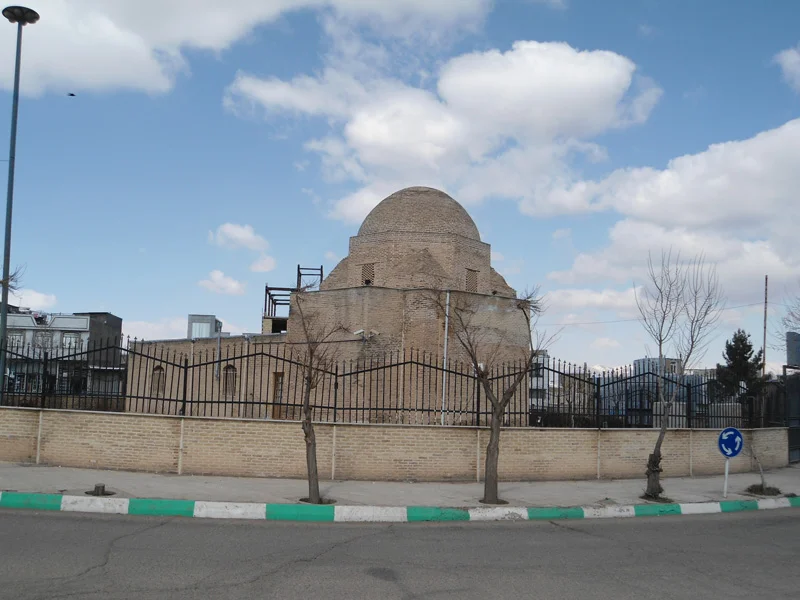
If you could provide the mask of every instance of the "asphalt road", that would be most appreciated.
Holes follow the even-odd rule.
[[[597,599],[797,599],[800,595],[800,511],[793,509],[728,515],[547,522],[370,525],[273,523],[0,511],[0,597],[17,600],[67,598],[114,600],[274,598],[283,600],[390,599]]]

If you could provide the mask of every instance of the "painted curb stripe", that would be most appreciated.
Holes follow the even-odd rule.
[[[66,495],[62,497],[60,510],[67,512],[86,512],[112,514],[128,514],[129,504],[129,499],[125,498],[115,498],[84,496],[68,496]]]
[[[468,510],[452,508],[424,507],[419,507],[411,506],[407,508],[407,518],[409,522],[438,521],[470,521],[470,514]]]
[[[407,522],[407,507],[353,506],[335,506],[335,522]]]
[[[273,504],[266,504],[266,520],[273,520],[303,521],[324,522],[334,522],[334,505],[315,505]]]
[[[528,512],[526,508],[520,507],[479,507],[469,509],[469,517],[470,521],[487,521],[510,520],[528,520]]]
[[[129,503],[128,514],[134,515],[153,516],[171,516],[194,517],[195,501],[181,500],[148,499],[132,498]]]
[[[607,506],[603,507],[583,507],[584,518],[607,518],[630,517],[636,516],[635,510],[633,506]]]
[[[634,505],[635,516],[654,516],[677,515],[682,514],[680,505],[676,504],[653,504],[649,505]]]
[[[538,508],[532,507],[528,509],[528,516],[529,520],[545,520],[568,519],[584,519],[584,510],[580,507],[550,508]]]
[[[790,498],[769,498],[767,499],[759,499],[757,502],[759,510],[767,510],[772,509],[787,508],[791,507]]]
[[[62,496],[54,494],[37,494],[10,492],[4,492],[0,498],[0,508],[27,509],[57,511],[61,511]]]
[[[679,504],[682,515],[711,514],[720,513],[721,509],[718,502],[711,503],[691,503]]]
[[[723,513],[751,510],[758,510],[758,503],[754,500],[746,500],[742,501],[723,501],[719,503]]]
[[[262,520],[266,519],[266,504],[225,502],[195,501],[194,512],[194,517],[201,518],[214,518],[245,519]]]
[[[131,498],[105,498],[12,492],[0,492],[0,508],[74,512],[159,516],[323,522],[423,522],[582,519],[712,514],[771,509],[800,508],[800,497],[739,500],[716,502],[673,504],[648,504],[625,506],[587,507],[477,507],[472,508],[345,506],[294,504],[272,504]]]

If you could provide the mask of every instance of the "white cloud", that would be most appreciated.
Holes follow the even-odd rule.
[[[17,304],[21,307],[33,310],[47,310],[53,308],[57,303],[57,299],[56,295],[43,293],[30,289],[22,289],[12,294],[12,299],[16,300]]]
[[[290,80],[260,79],[240,72],[227,91],[226,107],[237,112],[260,105],[269,119],[274,115],[304,115],[329,119],[331,133],[307,143],[307,149],[321,156],[324,175],[331,181],[356,183],[360,188],[333,204],[332,216],[357,223],[383,197],[405,185],[429,185],[449,190],[457,199],[469,203],[500,195],[517,200],[529,214],[585,211],[584,204],[547,193],[573,180],[568,162],[576,153],[596,162],[605,158],[605,150],[588,140],[602,132],[644,122],[662,93],[652,81],[638,75],[633,61],[610,51],[580,51],[564,43],[517,42],[507,51],[492,50],[456,56],[440,66],[435,86],[415,87],[385,72],[381,64],[365,63],[335,47],[319,76],[301,75]]]
[[[251,225],[242,225],[230,223],[226,223],[219,226],[216,232],[209,232],[209,242],[223,247],[236,248],[245,248],[256,251],[264,251],[269,247],[268,242],[261,236],[257,234]]]
[[[186,0],[113,0],[49,0],[40,7],[41,21],[25,29],[25,73],[22,83],[24,93],[38,94],[48,90],[68,91],[85,90],[135,89],[151,93],[162,93],[172,88],[179,73],[189,74],[185,51],[190,49],[221,52],[248,36],[260,25],[275,21],[284,14],[305,9],[314,9],[333,13],[344,19],[368,25],[389,35],[406,35],[424,30],[434,35],[441,29],[471,27],[480,22],[490,7],[490,0],[409,0],[394,2],[382,0]],[[13,56],[15,27],[0,27],[0,45],[8,56]],[[0,63],[0,80],[5,87],[12,79],[13,61],[5,60]]]
[[[504,260],[505,259],[504,255],[497,251],[493,250],[491,252],[491,260],[494,262],[500,262]]]
[[[258,259],[251,264],[250,270],[254,272],[268,272],[273,270],[276,266],[276,261],[273,257],[266,255],[261,255]]]
[[[187,318],[173,317],[161,319],[157,321],[131,321],[123,320],[123,336],[134,338],[141,340],[156,340],[185,338],[187,333]]]
[[[571,228],[561,228],[553,231],[552,235],[552,239],[556,240],[565,239],[569,239],[571,236]]]
[[[595,339],[592,343],[592,347],[599,349],[606,349],[617,348],[621,347],[621,343],[614,339],[606,337],[600,337]]]
[[[324,256],[325,260],[331,263],[337,263],[341,260],[339,256],[337,254],[332,251],[327,251]]]
[[[714,144],[704,152],[672,159],[664,170],[650,168],[620,169],[602,180],[578,182],[558,192],[590,211],[613,211],[623,216],[609,231],[609,244],[601,250],[579,254],[568,271],[550,273],[549,278],[563,284],[619,283],[642,278],[648,252],[672,247],[687,257],[703,252],[709,262],[716,264],[723,285],[733,303],[745,303],[758,298],[757,288],[767,273],[775,285],[783,285],[800,275],[800,249],[797,245],[795,223],[800,222],[800,208],[795,197],[800,184],[800,175],[794,157],[800,155],[800,119],[744,140]]]
[[[238,325],[232,323],[223,318],[219,318],[223,325],[223,331],[230,333],[232,335],[240,335],[247,332],[244,328]]]
[[[596,309],[627,310],[635,308],[635,296],[633,288],[621,290],[605,289],[601,290],[587,289],[560,289],[552,291],[547,294],[547,305],[556,311],[592,308]]]
[[[225,275],[221,270],[214,270],[209,273],[208,279],[199,281],[198,285],[212,292],[227,295],[243,295],[245,292],[245,284],[240,282],[233,278]]]
[[[800,93],[800,44],[797,47],[789,48],[782,51],[775,55],[773,60],[780,66],[784,80],[795,92]]]
[[[644,38],[652,36],[654,32],[654,28],[652,26],[645,24],[640,24],[637,29],[637,32],[639,36]]]

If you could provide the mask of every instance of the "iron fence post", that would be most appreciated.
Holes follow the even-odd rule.
[[[595,413],[597,428],[600,429],[602,428],[600,403],[601,403],[601,392],[600,379],[596,377],[595,384],[595,403],[596,407],[595,409]]]
[[[752,396],[747,396],[748,410],[748,417],[749,427],[752,428],[754,427],[754,400]]]
[[[334,417],[333,422],[335,423],[337,422],[338,404],[338,399],[339,377],[339,373],[338,362],[335,367],[334,378]]]
[[[188,357],[184,357],[183,374],[183,379],[182,402],[181,415],[185,416],[186,414],[187,395],[188,381]]]
[[[476,401],[476,427],[480,427],[481,402],[481,386],[480,381],[476,381],[476,390],[477,394]],[[529,419],[530,422],[530,416]]]
[[[687,428],[690,429],[692,428],[692,414],[693,410],[692,403],[692,387],[690,384],[686,384],[687,399],[686,402],[686,410]]]
[[[40,408],[44,408],[45,404],[45,397],[47,392],[48,372],[49,353],[45,350],[43,354],[43,368],[41,388]]]

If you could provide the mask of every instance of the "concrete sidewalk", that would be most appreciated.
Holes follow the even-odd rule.
[[[294,503],[307,494],[307,483],[302,480],[165,475],[22,465],[0,463],[0,491],[73,495],[82,496],[97,483],[102,483],[119,498],[156,498],[182,500],[279,504]],[[320,485],[323,496],[335,499],[338,505],[361,506],[401,506],[478,507],[483,488],[481,483],[410,483],[394,482],[322,481]],[[646,503],[641,498],[644,486],[644,475],[638,480],[611,480],[501,483],[501,496],[513,507],[596,506],[633,505]],[[722,500],[723,476],[686,478],[666,478],[661,481],[666,495],[675,503],[713,502]],[[800,494],[800,465],[767,472],[767,483],[780,489],[783,494]],[[761,483],[757,473],[730,475],[728,500],[753,500],[744,490],[751,484]]]

